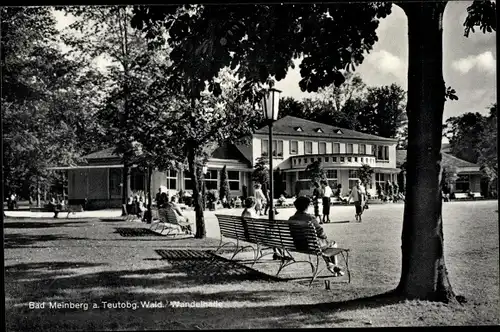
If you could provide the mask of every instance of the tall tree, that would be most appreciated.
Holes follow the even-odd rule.
[[[92,89],[91,81],[96,79],[94,71],[85,69],[80,62],[65,56],[57,46],[58,34],[50,8],[10,7],[1,9],[2,21],[2,116],[4,121],[3,132],[5,141],[4,148],[4,184],[12,190],[17,191],[26,183],[37,192],[38,202],[43,187],[49,187],[52,180],[60,174],[48,171],[47,167],[52,166],[72,164],[88,151],[88,147],[101,133],[93,115],[93,102],[97,100],[99,95],[98,91]]]
[[[267,185],[269,181],[269,167],[268,158],[264,156],[257,158],[252,175],[252,181],[256,183],[258,183],[262,185]]]
[[[175,99],[169,105],[169,114],[172,129],[178,145],[186,158],[191,178],[193,190],[193,196],[196,218],[196,238],[204,238],[206,234],[201,195],[203,182],[202,168],[215,148],[224,143],[232,143],[239,142],[241,138],[247,136],[258,127],[262,120],[262,115],[257,114],[253,104],[240,98],[240,92],[236,80],[230,70],[224,70],[218,77],[218,86],[221,90],[218,96],[204,92],[194,97],[182,90],[183,85],[169,85],[176,81],[175,72],[172,73],[174,80],[166,84],[176,91]]]
[[[479,152],[477,148],[481,140],[481,135],[485,127],[485,120],[480,113],[471,113],[469,112],[457,117],[451,117],[446,121],[447,127],[446,137],[449,139],[450,145],[450,152],[457,157],[473,163],[477,162],[479,156]]]
[[[99,117],[107,130],[107,136],[111,145],[116,147],[116,152],[122,155],[123,169],[122,204],[125,204],[127,199],[130,195],[130,170],[132,165],[133,149],[132,143],[136,128],[137,108],[144,98],[134,99],[138,95],[131,90],[141,88],[132,84],[138,82],[137,78],[144,74],[144,67],[155,51],[148,47],[142,32],[136,30],[131,27],[132,12],[131,7],[123,6],[84,6],[80,7],[64,7],[60,9],[73,16],[77,19],[69,27],[63,38],[64,42],[72,48],[72,53],[89,61],[101,61],[105,58],[109,64],[103,72],[107,82],[100,87],[108,94]]]
[[[357,119],[359,124],[359,130],[363,132],[379,136],[391,138],[396,137],[398,130],[406,119],[405,91],[395,83],[389,86],[377,87],[370,87],[367,94],[364,106],[360,108]]]
[[[498,135],[497,130],[497,106],[496,103],[490,107],[490,114],[485,120],[484,129],[480,136],[480,140],[477,146],[478,154],[478,164],[481,166],[481,170],[484,176],[488,181],[489,193],[495,188],[491,188],[498,180],[498,158],[497,139]]]
[[[190,67],[197,68],[196,84],[186,80],[195,91],[203,91],[207,80],[211,85],[220,69],[226,66],[234,67],[250,86],[254,83],[267,81],[271,77],[281,81],[286,75],[288,68],[294,66],[293,59],[303,56],[300,66],[301,79],[299,85],[303,91],[315,91],[332,83],[340,86],[345,80],[341,70],[354,68],[364,60],[363,52],[371,50],[377,40],[376,31],[379,21],[390,13],[392,3],[375,3],[294,5],[214,6],[181,6],[179,14],[176,7],[136,7],[136,25],[147,31],[160,22],[168,27],[171,40],[177,43],[172,52],[175,70],[190,72]],[[448,301],[455,300],[444,262],[441,214],[441,200],[439,186],[442,119],[446,91],[442,70],[442,21],[446,2],[397,2],[408,17],[409,56],[407,109],[409,138],[407,199],[405,205],[402,240],[402,273],[397,292],[408,298]],[[496,29],[495,1],[474,1],[469,8],[466,23],[466,34],[477,24],[486,32]],[[189,54],[197,54],[194,62]]]
[[[331,84],[330,86],[319,89],[318,93],[320,99],[331,101],[333,106],[333,110],[339,112],[343,110],[347,103],[355,99],[363,99],[367,91],[367,87],[360,76],[351,72],[344,72],[345,81],[342,85],[338,86]]]

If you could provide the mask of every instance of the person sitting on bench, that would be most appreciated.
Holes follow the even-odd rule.
[[[322,227],[314,216],[306,212],[311,202],[309,198],[304,196],[302,196],[297,198],[294,204],[297,210],[295,214],[289,218],[289,222],[303,223],[307,223],[311,222],[315,227],[319,243],[323,250],[330,248],[336,248],[337,246],[336,241],[329,241]],[[328,270],[335,276],[342,276],[345,274],[338,265],[337,259],[336,255],[332,257],[328,257],[324,256],[324,259],[327,265]]]

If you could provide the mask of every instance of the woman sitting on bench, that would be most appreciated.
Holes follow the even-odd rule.
[[[299,223],[307,223],[311,222],[315,227],[320,246],[324,250],[330,248],[336,248],[337,246],[336,241],[329,241],[322,227],[314,216],[306,212],[310,204],[310,198],[303,196],[297,198],[294,204],[297,210],[295,214],[289,218],[289,222],[291,221]],[[345,274],[338,265],[337,259],[336,255],[332,257],[323,256],[325,261],[327,265],[328,270],[335,276],[342,276]]]

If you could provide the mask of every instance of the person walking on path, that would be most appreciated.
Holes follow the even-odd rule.
[[[354,203],[355,207],[355,215],[356,221],[361,222],[362,220],[363,207],[364,207],[365,200],[362,185],[360,180],[358,180],[356,184],[352,187],[351,192],[348,199],[348,204],[349,204],[351,200],[351,198]]]
[[[258,183],[258,184],[255,185],[255,194],[254,192],[256,202],[255,207],[256,212],[259,216],[263,216],[263,205],[266,199],[266,198],[262,190],[262,185]]]
[[[331,198],[333,194],[332,190],[328,184],[327,180],[322,180],[321,183],[323,190],[322,202],[323,206],[323,213],[322,222],[325,223],[330,223],[330,212]]]
[[[315,219],[316,217],[321,224],[321,216],[319,210],[319,206],[320,202],[322,199],[323,195],[323,191],[320,186],[318,182],[314,181],[313,199],[314,213]]]

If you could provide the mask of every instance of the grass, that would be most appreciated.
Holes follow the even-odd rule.
[[[350,263],[352,274],[352,284],[331,284],[331,290],[326,291],[322,281],[315,282],[310,289],[306,282],[269,280],[262,275],[241,265],[218,261],[212,266],[207,259],[164,260],[156,250],[182,249],[197,250],[214,249],[218,243],[217,239],[168,239],[160,236],[136,237],[122,237],[116,230],[124,227],[139,228],[142,224],[94,219],[72,219],[71,223],[50,219],[6,219],[5,224],[5,271],[6,321],[8,331],[105,330],[279,328],[474,325],[499,325],[498,217],[496,201],[446,203],[443,207],[445,243],[445,258],[451,282],[456,293],[465,297],[467,301],[463,306],[388,298],[380,296],[396,286],[399,278],[401,261],[400,244],[403,204],[373,205],[364,216],[363,223],[347,223],[339,221],[354,220],[353,207],[336,207],[332,209],[332,223],[324,226],[326,233],[340,245],[351,249]],[[186,308],[88,309],[28,309],[28,302],[64,301],[94,303],[101,305],[103,301],[137,303],[141,301],[220,301],[222,308]],[[207,235],[216,236],[218,228],[212,212],[207,212]],[[257,264],[256,270],[273,275],[278,268],[275,263]],[[306,264],[290,266],[289,275],[299,275],[309,269]],[[285,219],[293,213],[292,209],[280,210],[278,217]],[[241,213],[241,210],[219,211],[219,213]],[[236,259],[246,258],[244,253]]]

